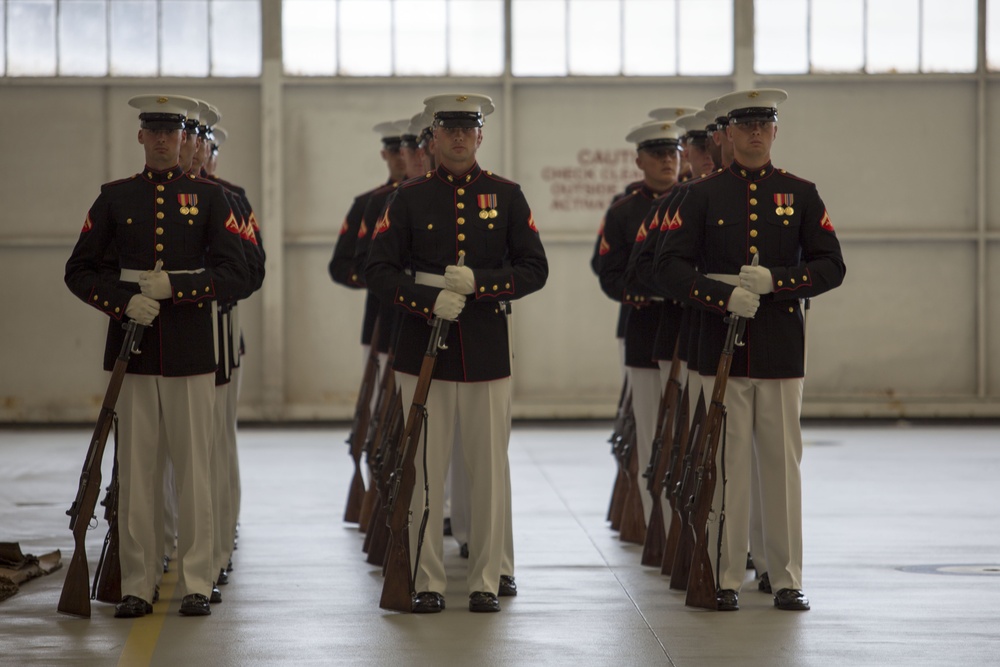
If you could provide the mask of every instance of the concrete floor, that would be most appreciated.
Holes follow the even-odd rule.
[[[752,584],[744,588],[737,614],[689,609],[656,570],[639,565],[640,547],[621,543],[604,521],[615,468],[606,442],[608,423],[576,424],[515,424],[510,453],[513,480],[518,598],[503,598],[501,614],[469,614],[459,549],[450,540],[448,608],[442,615],[420,616],[383,612],[377,605],[382,585],[378,570],[363,561],[361,533],[341,520],[350,470],[343,428],[243,428],[240,443],[244,495],[240,539],[230,583],[210,618],[181,618],[169,578],[153,615],[136,621],[113,619],[113,606],[95,602],[91,620],[74,619],[55,612],[65,570],[25,583],[18,594],[0,604],[0,665],[213,665],[217,666],[286,665],[470,665],[883,666],[1000,665],[1000,427],[993,425],[807,424],[804,464],[805,590],[814,608],[806,613],[779,612]],[[0,429],[0,541],[19,541],[26,554],[60,549],[67,565],[73,544],[64,513],[73,497],[91,429],[31,429]],[[93,571],[105,530],[103,523],[87,543]]]

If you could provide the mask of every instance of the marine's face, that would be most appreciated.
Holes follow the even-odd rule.
[[[732,141],[735,157],[739,162],[748,166],[755,167],[765,164],[770,158],[770,153],[777,131],[776,123],[772,121],[752,121],[732,123],[727,127],[727,134]]]
[[[481,128],[475,127],[435,127],[434,132],[435,143],[440,155],[443,159],[458,163],[470,162],[475,159],[476,152],[482,141],[482,135]]]
[[[149,166],[158,169],[166,169],[178,164],[182,144],[186,137],[186,132],[180,129],[166,130],[141,128],[138,134],[138,141],[144,147],[146,162]]]
[[[639,149],[635,164],[644,173],[644,179],[650,186],[659,191],[668,189],[674,185],[678,178],[680,159],[680,152],[678,148],[672,148],[664,146],[653,146],[655,147]]]

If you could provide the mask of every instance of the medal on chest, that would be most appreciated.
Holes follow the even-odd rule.
[[[482,219],[496,218],[498,214],[496,209],[497,203],[497,194],[482,194],[477,196],[477,202],[480,208],[479,217]]]
[[[782,194],[776,193],[774,196],[774,200],[777,205],[775,211],[778,216],[786,215],[794,215],[793,205],[794,197],[792,193]]]
[[[180,205],[180,213],[183,215],[198,215],[198,210],[197,205],[198,199],[198,195],[194,194],[178,194],[177,198]]]

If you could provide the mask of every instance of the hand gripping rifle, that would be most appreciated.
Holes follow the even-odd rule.
[[[409,541],[410,504],[415,484],[415,470],[414,461],[426,418],[426,403],[439,349],[447,349],[445,345],[450,322],[436,316],[432,323],[432,330],[419,375],[389,484],[387,523],[390,535],[385,565],[385,577],[379,606],[384,609],[406,612],[411,612],[414,592],[414,573],[411,569]],[[426,448],[426,433],[423,433]]]
[[[664,484],[673,464],[672,457],[676,456],[675,435],[681,389],[679,381],[680,365],[676,342],[668,380],[660,404],[657,433],[653,442],[650,464],[645,474],[652,499],[652,503],[641,561],[642,565],[657,566],[662,564],[666,535],[662,506],[662,499]]]
[[[91,614],[90,595],[90,577],[85,548],[86,535],[93,517],[101,487],[101,464],[107,439],[114,420],[115,408],[131,354],[138,354],[144,327],[131,320],[124,325],[126,336],[113,368],[109,383],[81,473],[77,495],[70,509],[66,513],[70,518],[70,528],[73,532],[75,545],[73,555],[67,571],[58,607],[60,613],[89,618]]]
[[[361,465],[361,460],[371,416],[370,404],[377,380],[379,363],[378,358],[378,344],[380,323],[376,321],[370,344],[368,356],[356,404],[351,432],[347,440],[350,455],[353,461],[354,471],[345,508],[344,522],[359,523],[361,511],[366,492]]]
[[[690,527],[695,541],[687,587],[686,605],[713,610],[717,610],[717,582],[712,570],[708,549],[708,534],[707,525],[718,480],[715,462],[720,442],[725,440],[726,411],[724,400],[734,349],[744,344],[741,340],[747,321],[731,313],[728,319],[729,324],[715,379],[711,402],[699,438],[703,440],[702,457],[696,470],[694,493],[690,510]],[[720,508],[719,529],[721,534],[725,508]]]

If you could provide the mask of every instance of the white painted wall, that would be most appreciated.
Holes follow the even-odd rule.
[[[135,116],[126,99],[144,92],[184,93],[209,100],[221,108],[231,138],[222,150],[219,174],[246,187],[254,207],[263,211],[265,193],[279,191],[282,238],[268,233],[269,219],[261,219],[267,249],[284,278],[277,301],[281,324],[265,322],[260,294],[242,307],[247,349],[241,413],[244,420],[349,418],[362,367],[359,337],[362,297],[329,281],[326,269],[339,228],[354,195],[385,180],[374,123],[415,114],[426,95],[459,89],[491,94],[499,110],[487,120],[480,164],[522,184],[549,254],[550,276],[546,289],[515,304],[515,416],[550,417],[608,416],[617,400],[620,376],[613,333],[616,306],[601,293],[588,263],[606,194],[584,195],[586,188],[620,186],[633,174],[623,136],[655,106],[702,103],[735,87],[726,80],[397,81],[279,81],[280,122],[275,137],[262,131],[262,85],[255,81],[0,81],[0,283],[7,298],[0,324],[0,422],[92,420],[105,390],[106,376],[100,369],[105,323],[102,316],[74,298],[62,283],[63,267],[100,183],[133,174],[143,166]],[[848,273],[842,288],[814,300],[809,323],[809,365],[805,401],[807,415],[1000,415],[1000,289],[1000,195],[992,186],[999,138],[985,130],[1000,121],[999,80],[975,77],[858,77],[760,79],[757,85],[785,87],[791,97],[781,109],[774,163],[818,184],[843,244]],[[280,155],[283,178],[264,187],[265,155]],[[280,377],[278,398],[265,392],[264,354]],[[267,335],[278,325],[281,337]]]

